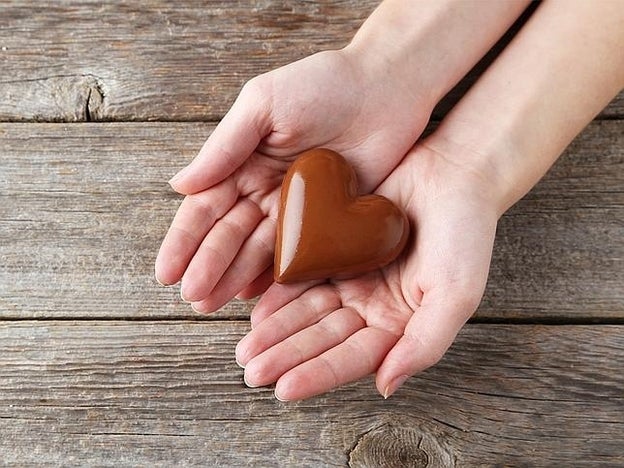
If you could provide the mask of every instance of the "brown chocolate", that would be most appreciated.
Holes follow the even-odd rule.
[[[405,214],[387,198],[377,195],[357,196],[357,185],[355,172],[342,156],[328,149],[314,149],[301,154],[288,170],[282,185],[277,231],[274,278],[279,283],[289,283],[317,279],[352,277],[385,266],[396,258],[405,246],[409,233],[409,223]]]

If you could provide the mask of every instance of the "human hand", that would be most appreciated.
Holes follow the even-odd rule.
[[[624,82],[624,62],[614,59],[620,56],[624,11],[612,2],[589,3],[580,1],[567,5],[564,12],[557,2],[545,2],[512,42],[454,109],[432,136],[415,148],[376,191],[403,206],[415,228],[410,248],[394,263],[380,271],[353,279],[322,284],[274,285],[265,294],[252,313],[252,331],[237,345],[237,361],[245,367],[245,380],[251,387],[276,382],[276,397],[285,400],[303,399],[376,371],[377,388],[385,397],[393,393],[406,377],[435,363],[450,345],[457,332],[478,305],[484,289],[498,217],[534,185],[579,131],[621,90]]]
[[[251,288],[242,292],[242,296],[260,293],[270,282],[280,184],[287,168],[297,154],[312,147],[327,147],[342,153],[356,171],[362,192],[370,192],[390,173],[424,129],[433,105],[424,102],[413,83],[401,83],[398,77],[380,80],[362,67],[363,60],[348,48],[340,51],[322,52],[251,80],[243,89],[231,109],[206,142],[196,159],[172,180],[172,186],[180,193],[187,194],[164,240],[156,262],[156,276],[162,284],[172,284],[182,279],[182,295],[198,311],[213,312],[259,277]]]
[[[297,154],[312,147],[327,147],[341,153],[355,169],[362,192],[371,192],[388,175],[420,135],[434,106],[482,56],[504,32],[526,6],[528,0],[513,0],[509,2],[457,2],[450,0],[431,2],[406,2],[402,0],[385,0],[366,21],[346,49],[320,53],[251,80],[205,144],[196,159],[170,182],[174,189],[187,196],[178,211],[156,260],[156,277],[162,284],[173,284],[182,279],[181,294],[197,311],[212,312],[237,293],[244,298],[260,293],[270,284],[279,185],[288,165]]]
[[[251,315],[252,331],[237,344],[236,359],[245,369],[245,382],[252,387],[276,383],[275,396],[282,400],[298,400],[318,394],[376,372],[376,387],[385,398],[393,393],[406,378],[436,363],[451,344],[458,331],[477,308],[485,287],[499,212],[489,188],[489,179],[475,169],[458,163],[458,159],[435,151],[425,142],[416,147],[376,191],[404,208],[414,229],[406,252],[395,262],[383,269],[357,278],[320,284],[272,285],[257,304]]]

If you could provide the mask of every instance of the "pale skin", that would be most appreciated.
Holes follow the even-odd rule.
[[[432,135],[412,146],[422,131],[435,104],[483,54],[521,12],[526,2],[413,2],[385,1],[364,25],[350,46],[340,51],[319,54],[259,78],[247,87],[193,162],[170,182],[185,198],[164,241],[156,263],[156,279],[167,285],[182,280],[182,293],[197,311],[212,312],[237,293],[244,298],[264,293],[251,315],[252,331],[237,345],[236,359],[245,369],[245,382],[252,387],[276,383],[275,396],[281,400],[305,399],[375,372],[377,390],[387,398],[409,377],[438,362],[479,304],[487,278],[498,218],[537,182],[577,133],[624,87],[624,9],[618,1],[591,2],[546,0],[505,50]],[[313,284],[271,285],[270,273],[279,183],[294,154],[313,146],[325,146],[343,153],[356,168],[363,192],[377,191],[404,208],[416,233],[404,254],[387,268],[354,279]]]
[[[328,147],[341,153],[355,166],[362,194],[371,192],[388,176],[421,134],[437,101],[457,83],[515,20],[526,6],[525,0],[493,4],[450,1],[417,3],[393,0],[382,4],[361,29],[346,49],[317,54],[251,80],[245,87],[228,113],[207,141],[194,161],[170,182],[176,191],[187,195],[180,208],[165,239],[156,263],[156,278],[166,285],[182,280],[181,295],[199,311],[210,313],[245,288],[264,271],[270,268],[273,257],[279,188],[286,169],[299,152],[315,147]],[[472,45],[466,52],[455,46],[455,40]],[[433,54],[444,57],[437,62],[427,58]],[[475,38],[474,26],[485,32]],[[427,60],[433,63],[427,68],[418,65]]]

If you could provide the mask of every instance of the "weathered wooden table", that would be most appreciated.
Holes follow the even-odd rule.
[[[396,395],[384,402],[369,379],[302,403],[279,403],[269,388],[246,389],[233,355],[235,343],[247,332],[250,304],[234,301],[216,315],[200,318],[181,302],[176,289],[158,287],[153,278],[153,262],[162,237],[180,201],[165,182],[194,155],[248,78],[316,51],[343,46],[374,7],[375,1],[145,1],[135,5],[112,1],[25,2],[1,0],[0,15],[0,465],[111,465],[328,466],[623,465],[624,457],[624,96],[620,96],[578,137],[547,177],[500,221],[488,289],[480,309],[439,365],[408,382]],[[474,78],[477,69],[434,114],[437,120]]]

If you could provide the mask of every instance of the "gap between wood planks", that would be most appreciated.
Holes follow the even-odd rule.
[[[217,322],[249,322],[249,316],[235,316],[219,317],[218,312],[210,316],[184,317],[159,317],[145,316],[141,317],[125,316],[116,317],[106,316],[74,317],[65,316],[45,317],[6,317],[0,318],[0,322],[86,322],[133,322],[156,323],[187,323],[202,322],[206,323]],[[527,318],[513,317],[506,318],[480,317],[475,317],[468,320],[467,324],[484,325],[516,325],[521,326],[542,325],[555,327],[559,326],[618,325],[624,325],[624,317],[564,317],[560,318],[552,317]]]

